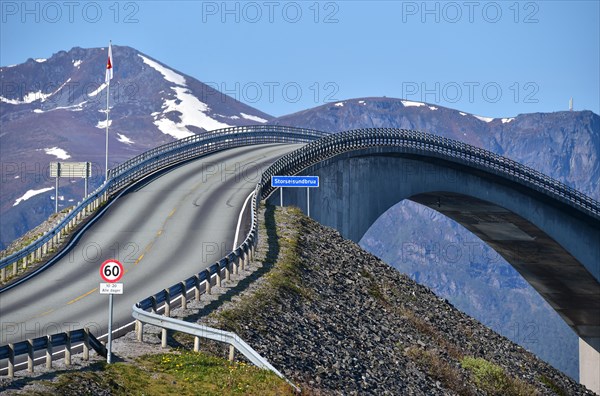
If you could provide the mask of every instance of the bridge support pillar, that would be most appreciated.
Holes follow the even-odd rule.
[[[584,338],[579,338],[579,379],[580,383],[596,393],[600,395],[600,337],[586,337]]]

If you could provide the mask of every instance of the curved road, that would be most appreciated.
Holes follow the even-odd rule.
[[[115,296],[113,330],[132,322],[131,307],[137,302],[208,267],[232,250],[239,215],[244,202],[259,181],[262,171],[276,159],[300,146],[273,144],[232,149],[195,160],[140,185],[116,201],[102,217],[86,232],[72,251],[61,260],[39,275],[16,287],[0,294],[0,345],[87,326],[96,337],[107,333],[108,296],[99,294],[97,289],[101,280],[98,269],[104,260],[114,257],[123,263],[126,271],[121,281],[124,285],[124,294]]]

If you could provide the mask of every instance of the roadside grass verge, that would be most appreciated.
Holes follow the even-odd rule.
[[[224,359],[213,357],[203,353],[184,351],[178,353],[167,353],[140,357],[133,363],[120,362],[109,365],[104,362],[95,364],[88,369],[58,374],[52,381],[39,381],[37,388],[32,394],[46,395],[115,394],[160,396],[169,394],[184,395],[293,395],[294,391],[288,384],[273,373],[242,362],[232,363]]]

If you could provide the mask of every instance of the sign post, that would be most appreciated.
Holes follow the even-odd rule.
[[[59,185],[59,178],[63,177],[70,178],[85,178],[85,185],[84,200],[87,196],[88,190],[88,180],[91,175],[91,162],[50,162],[50,177],[56,178],[55,195],[55,212],[58,213]]]
[[[123,265],[118,260],[110,259],[104,262],[100,267],[100,272],[101,278],[107,283],[101,283],[99,288],[100,294],[109,294],[109,314],[108,329],[107,352],[107,363],[111,365],[112,359],[112,328],[113,306],[113,294],[123,294],[123,283],[117,283],[123,275],[124,271]]]
[[[310,217],[310,188],[314,188],[319,187],[319,176],[271,176],[271,186],[274,188],[280,188],[280,206],[283,206],[283,187],[307,187],[307,216]]]

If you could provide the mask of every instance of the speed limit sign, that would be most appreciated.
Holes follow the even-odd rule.
[[[114,283],[119,281],[123,275],[124,271],[123,265],[118,261],[113,259],[109,259],[102,264],[100,268],[100,274],[103,280],[108,283]]]
[[[107,353],[107,362],[109,365],[112,361],[112,328],[113,306],[113,294],[123,294],[123,283],[117,283],[122,277],[124,273],[124,267],[119,261],[112,259],[108,260],[104,261],[100,267],[100,272],[101,278],[107,283],[101,283],[99,286],[99,290],[100,294],[109,294],[109,309],[108,330]]]

